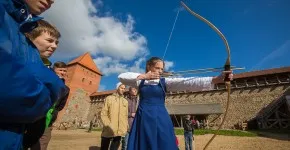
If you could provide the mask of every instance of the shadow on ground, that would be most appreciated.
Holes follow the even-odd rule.
[[[100,147],[96,146],[91,146],[90,145],[89,150],[100,150]]]
[[[275,139],[280,140],[290,141],[290,135],[286,134],[278,133],[262,132],[260,132],[259,131],[258,136],[262,137]]]

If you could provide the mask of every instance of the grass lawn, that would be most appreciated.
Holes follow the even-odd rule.
[[[217,132],[217,136],[218,135],[233,136],[251,137],[259,136],[257,135],[259,134],[255,131],[249,131],[233,130],[219,130],[218,133],[216,130],[204,129],[197,129],[194,131],[194,135],[198,135],[213,134]],[[178,135],[182,135],[184,134],[184,130],[181,128],[175,128],[175,134]],[[102,131],[102,128],[95,128],[93,129],[91,130],[93,131]]]

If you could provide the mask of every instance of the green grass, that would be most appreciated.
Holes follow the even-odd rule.
[[[217,133],[217,135],[233,136],[250,137],[254,137],[259,135],[255,132],[244,131],[236,130],[220,130],[217,132],[216,130],[204,129],[197,129],[194,131],[194,135],[199,135],[212,134]],[[180,128],[175,128],[175,134],[178,135],[182,135],[184,134],[184,130]]]
[[[93,128],[92,131],[102,131],[102,128]]]
[[[218,131],[218,133],[216,130],[204,129],[196,129],[194,133],[194,135],[198,135],[213,134],[217,132],[217,134],[217,135],[234,136],[249,137],[253,137],[258,136],[258,132],[254,131],[248,131],[232,130],[222,130]],[[184,134],[184,130],[181,128],[175,128],[175,134],[178,135],[182,135]],[[102,131],[102,128],[93,128],[92,131]]]

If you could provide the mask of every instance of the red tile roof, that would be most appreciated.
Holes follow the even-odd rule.
[[[109,90],[107,91],[95,92],[90,95],[91,96],[99,96],[110,95],[117,92],[117,90]],[[129,90],[130,89],[125,89],[125,93],[127,93]]]
[[[101,76],[102,74],[99,69],[98,69],[91,56],[88,52],[76,58],[68,63],[68,65],[79,64],[80,64],[90,69],[96,73],[100,74]]]
[[[277,74],[281,73],[285,73],[289,72],[290,74],[290,67],[283,67],[281,68],[276,68],[264,70],[255,71],[247,72],[236,74],[234,74],[234,79],[245,78],[254,77],[266,75]]]
[[[91,96],[95,96],[108,95],[112,94],[116,92],[116,90],[107,90],[109,91],[95,92],[90,95]]]

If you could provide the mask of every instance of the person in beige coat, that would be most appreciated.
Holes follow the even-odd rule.
[[[104,105],[101,111],[101,119],[103,123],[103,128],[101,136],[101,150],[108,150],[109,146],[111,150],[116,150],[119,148],[122,135],[123,136],[125,136],[128,130],[128,102],[124,97],[123,93],[125,92],[125,85],[120,83],[118,83],[116,88],[117,92],[105,98]]]

